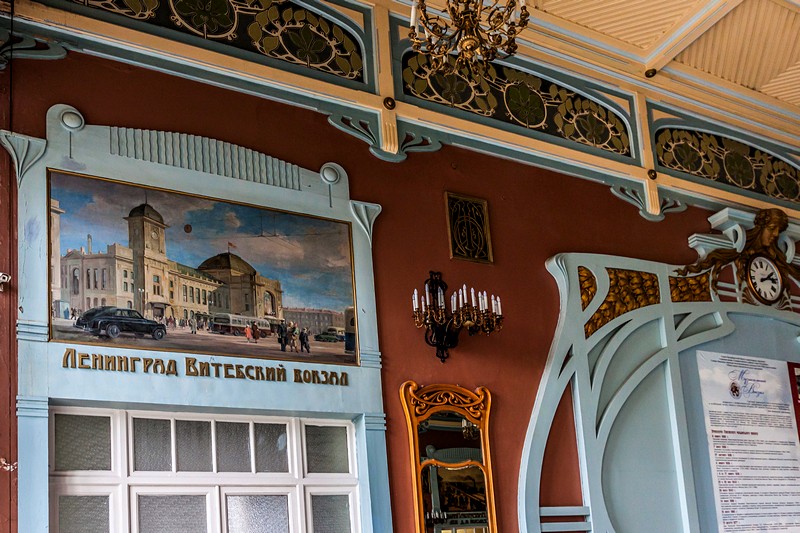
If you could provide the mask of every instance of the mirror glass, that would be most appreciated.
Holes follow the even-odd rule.
[[[455,468],[441,466],[427,465],[422,469],[423,503],[425,515],[425,533],[459,533],[465,531],[472,533],[489,533],[485,477],[481,468],[474,466]]]
[[[401,387],[401,396],[406,417],[410,448],[411,467],[414,496],[417,504],[416,533],[497,533],[488,425],[491,403],[491,393],[484,387],[478,387],[474,392],[457,385],[445,384],[420,385],[408,380]]]
[[[480,428],[468,420],[463,414],[453,411],[440,411],[421,421],[417,424],[420,463],[428,458],[454,463],[470,460],[482,463],[481,452]],[[438,455],[432,455],[432,451],[438,451]],[[444,450],[454,450],[448,454]]]

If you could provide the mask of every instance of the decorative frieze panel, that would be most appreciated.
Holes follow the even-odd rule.
[[[287,0],[73,0],[73,3],[166,30],[169,36],[187,34],[215,44],[257,54],[349,80],[361,83],[365,82],[363,35],[359,35],[331,16]]]
[[[658,164],[666,168],[754,193],[764,195],[774,199],[795,203],[800,202],[800,179],[797,168],[773,154],[731,138],[720,135],[684,128],[667,127],[657,130],[655,137],[655,148]]]
[[[425,55],[408,51],[402,59],[402,76],[403,92],[409,96],[542,133],[623,156],[633,157],[628,129],[622,117],[608,107],[546,79],[524,71],[501,65],[490,65],[483,77],[470,76],[468,72],[454,71],[448,75],[435,71]]]

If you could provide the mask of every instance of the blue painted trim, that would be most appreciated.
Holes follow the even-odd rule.
[[[49,325],[45,323],[34,322],[30,321],[17,321],[17,338],[21,340],[26,340],[36,342],[48,342],[49,338]]]
[[[642,159],[639,143],[640,136],[635,113],[634,95],[611,87],[580,79],[518,57],[496,61],[496,63],[528,73],[564,87],[613,111],[626,126],[630,144],[631,155],[627,156],[611,152],[545,133],[518,126],[458,109],[453,109],[443,105],[406,95],[403,90],[402,65],[403,55],[412,50],[410,43],[405,34],[406,21],[393,15],[390,19],[390,32],[394,37],[392,51],[392,62],[395,99],[420,107],[473,122],[484,124],[496,129],[526,136],[581,152],[630,164],[641,165]],[[629,104],[628,110],[606,96],[625,99]]]
[[[657,135],[659,131],[668,128],[684,129],[729,138],[762,151],[776,158],[781,160],[800,171],[800,163],[796,160],[790,159],[789,155],[800,157],[800,151],[794,146],[753,135],[743,130],[719,122],[699,117],[686,111],[647,101],[647,119],[651,135],[651,147],[657,171],[692,182],[727,191],[758,200],[763,200],[792,209],[798,209],[798,203],[779,199],[763,194],[751,191],[717,181],[712,179],[704,178],[662,166],[658,161],[656,149],[657,145]],[[666,118],[654,119],[654,114],[657,110],[674,116]]]
[[[17,416],[21,418],[48,418],[49,408],[48,397],[35,397],[18,395],[16,399],[17,401]]]
[[[373,24],[372,9],[364,5],[343,0],[329,0],[363,15],[365,23],[363,29],[353,19],[321,3],[313,3],[306,0],[293,0],[291,1],[334,22],[349,31],[362,50],[364,82],[349,80],[327,73],[318,71],[261,54],[254,50],[249,51],[226,45],[221,41],[210,40],[169,28],[136,20],[100,9],[90,7],[65,0],[36,0],[44,5],[138,31],[194,46],[201,49],[208,49],[229,56],[264,65],[357,90],[363,90],[374,93],[377,89],[376,84],[375,48],[373,40]]]
[[[368,431],[386,431],[386,415],[383,413],[366,413],[362,416],[364,417],[365,429]]]

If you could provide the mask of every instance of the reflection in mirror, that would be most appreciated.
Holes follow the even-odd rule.
[[[480,428],[468,420],[465,416],[453,411],[441,411],[418,423],[417,428],[419,435],[419,452],[421,460],[425,459],[427,447],[432,446],[439,449],[449,449],[472,448],[476,449],[480,458]],[[477,462],[483,462],[478,457]]]
[[[422,469],[423,503],[425,514],[425,533],[453,533],[465,531],[472,533],[489,533],[488,524],[485,477],[482,470],[477,466],[455,467],[435,466],[430,464]]]
[[[490,402],[489,390],[480,387],[474,392],[452,385],[432,385],[421,387],[413,382],[407,382],[400,388],[407,420],[414,478],[414,492],[418,507],[416,520],[418,533],[496,533],[496,528],[488,436],[488,421]]]

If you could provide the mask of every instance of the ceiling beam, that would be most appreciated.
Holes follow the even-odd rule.
[[[682,21],[675,27],[674,31],[668,33],[654,43],[652,50],[644,61],[643,72],[651,69],[660,70],[713,26],[744,1],[742,0],[714,0],[701,5],[696,9],[686,14]]]

